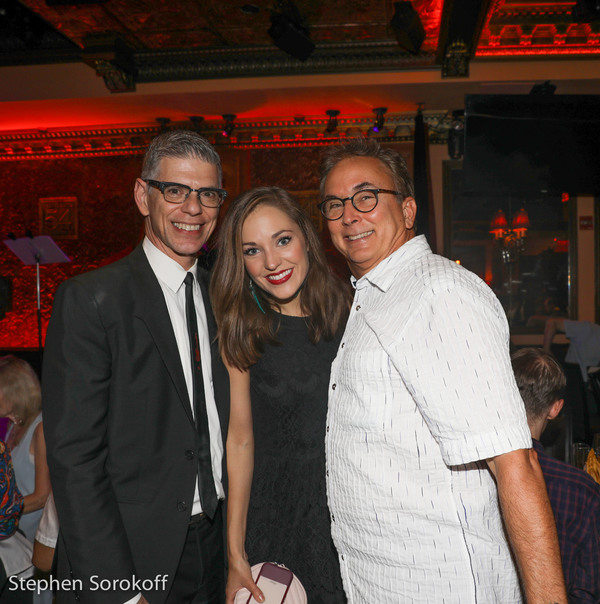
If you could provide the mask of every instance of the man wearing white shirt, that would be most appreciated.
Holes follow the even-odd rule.
[[[323,161],[320,206],[336,248],[345,256],[353,276],[355,298],[342,342],[332,368],[326,443],[328,495],[332,519],[332,534],[339,554],[344,585],[350,604],[387,603],[505,604],[522,602],[520,579],[529,604],[567,603],[554,521],[510,363],[508,324],[498,300],[479,278],[448,260],[432,253],[424,237],[415,235],[416,206],[412,184],[402,157],[392,149],[382,149],[373,139],[358,139],[330,151]]]
[[[69,280],[58,288],[47,336],[43,372],[43,396],[48,458],[59,521],[57,602],[101,603],[218,604],[224,599],[223,517],[220,502],[225,496],[224,447],[228,416],[228,381],[214,342],[216,328],[209,304],[205,271],[197,268],[197,254],[215,228],[219,208],[226,194],[221,188],[221,162],[214,148],[197,133],[179,130],[161,134],[150,143],[134,192],[136,204],[145,221],[145,240],[131,255],[116,263]],[[187,326],[194,316],[196,338],[191,337]]]
[[[549,318],[546,322],[544,336],[544,350],[550,353],[553,339],[557,332],[565,333],[570,342],[564,362],[579,365],[583,381],[588,382],[588,368],[600,364],[600,325],[587,321],[577,321],[558,318]]]

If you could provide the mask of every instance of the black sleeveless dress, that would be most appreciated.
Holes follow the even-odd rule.
[[[251,564],[268,561],[284,564],[296,574],[306,589],[309,604],[343,604],[346,600],[342,586],[337,555],[331,537],[329,512],[326,499],[324,446],[330,369],[339,344],[339,338],[314,345],[309,340],[307,327],[303,318],[277,314],[280,324],[277,338],[280,345],[267,345],[261,358],[250,370],[252,408],[255,442],[255,465],[248,517],[246,548]]]

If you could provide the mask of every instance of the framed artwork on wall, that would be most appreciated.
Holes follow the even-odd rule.
[[[48,235],[56,239],[78,239],[78,206],[76,197],[52,197],[50,198],[39,198],[40,233],[44,235]]]

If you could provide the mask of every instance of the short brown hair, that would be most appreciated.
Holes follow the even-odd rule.
[[[394,186],[399,193],[399,203],[408,197],[414,197],[414,186],[404,159],[395,149],[381,147],[374,138],[356,137],[341,145],[328,148],[323,156],[321,163],[321,170],[320,193],[323,198],[326,179],[332,169],[341,161],[355,157],[367,157],[379,160],[388,170],[393,180]]]
[[[25,425],[29,425],[41,411],[41,390],[39,380],[33,368],[25,361],[12,355],[0,357],[0,394],[11,406],[14,413],[20,417]]]
[[[511,359],[517,385],[525,405],[527,416],[536,419],[546,414],[551,406],[558,400],[563,398],[566,385],[566,378],[562,368],[553,355],[538,348],[522,348],[513,353]]]
[[[229,208],[219,231],[217,260],[213,269],[210,287],[211,302],[219,330],[219,344],[222,355],[229,364],[240,369],[247,369],[259,359],[265,343],[276,342],[276,317],[271,310],[272,300],[267,298],[257,286],[254,291],[265,313],[260,310],[249,288],[250,279],[245,269],[242,245],[242,228],[247,217],[260,206],[265,205],[273,207],[283,212],[299,226],[307,245],[309,261],[308,273],[299,296],[301,307],[305,313],[311,339],[315,344],[322,338],[331,339],[346,320],[350,302],[348,287],[332,272],[326,260],[317,231],[306,213],[288,192],[278,187],[258,187],[244,193],[234,200]]]

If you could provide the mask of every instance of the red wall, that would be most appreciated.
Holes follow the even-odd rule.
[[[142,220],[133,201],[133,186],[141,168],[142,154],[135,156],[120,156],[74,159],[49,159],[0,162],[0,239],[4,240],[10,231],[21,238],[29,228],[34,236],[42,234],[40,224],[39,199],[50,197],[77,197],[78,229],[76,238],[55,238],[56,243],[72,259],[72,263],[41,266],[42,308],[43,335],[50,317],[53,295],[58,285],[67,278],[93,269],[126,254],[140,241],[142,234]],[[299,199],[319,223],[320,217],[317,209],[319,178],[319,163],[323,147],[256,149],[247,150],[224,147],[218,149],[223,162],[224,184],[229,193],[228,201],[252,186],[277,185],[300,194]],[[12,283],[12,307],[0,323],[0,349],[25,349],[38,347],[35,266],[26,266],[5,246],[0,244],[0,277],[7,277]],[[345,277],[349,274],[345,262],[334,249],[324,227],[322,238],[329,259],[337,273]],[[406,155],[411,146],[398,145],[397,149]],[[220,213],[227,210],[228,202]]]
[[[55,289],[65,279],[98,266],[110,257],[131,249],[140,238],[142,221],[133,202],[133,185],[141,167],[141,157],[121,156],[62,160],[40,160],[0,162],[0,237],[3,241],[10,231],[21,238],[28,228],[34,236],[41,234],[39,211],[39,198],[71,196],[77,198],[78,214],[78,233],[76,239],[54,239],[60,248],[72,259],[71,263],[40,266],[43,333],[50,315],[52,300]],[[8,277],[12,282],[12,308],[0,322],[0,348],[37,348],[36,279],[36,266],[26,266],[4,245],[0,245],[0,276]]]

